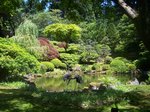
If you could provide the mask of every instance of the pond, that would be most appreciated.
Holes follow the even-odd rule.
[[[131,74],[123,74],[111,75],[99,74],[91,75],[83,74],[82,76],[83,82],[80,84],[76,83],[76,80],[71,80],[69,84],[63,80],[63,76],[61,75],[57,75],[53,77],[42,76],[42,77],[36,79],[35,83],[38,89],[40,89],[53,92],[54,91],[60,92],[65,90],[70,91],[74,91],[81,90],[86,87],[89,87],[89,84],[92,82],[99,83],[103,82],[104,83],[117,84],[115,83],[121,84],[119,83],[123,84],[127,83],[130,79]]]

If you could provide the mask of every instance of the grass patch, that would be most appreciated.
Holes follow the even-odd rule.
[[[70,92],[46,92],[35,90],[37,91],[30,91],[29,89],[15,88],[11,85],[15,85],[14,83],[10,84],[1,83],[0,86],[0,112],[60,112],[110,112],[111,108],[116,106],[114,105],[117,104],[119,109],[119,112],[146,112],[150,111],[150,86],[146,85],[132,86],[127,85],[122,88],[128,88],[129,92],[124,89],[117,90],[109,89],[104,91],[78,92],[74,91]]]
[[[24,88],[28,85],[25,84],[25,82],[19,81],[15,81],[13,82],[0,82],[0,89],[6,89],[4,88],[10,89],[8,88],[13,89]]]

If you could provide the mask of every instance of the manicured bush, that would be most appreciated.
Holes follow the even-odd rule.
[[[54,64],[50,62],[41,62],[40,66],[41,64],[41,70],[45,72],[52,71],[54,70]]]
[[[67,69],[67,65],[65,63],[61,63],[60,67],[58,68]]]
[[[49,62],[53,63],[56,68],[58,68],[61,64],[62,62],[58,59],[54,58],[56,59],[54,59]]]
[[[95,63],[94,65],[93,63],[92,70],[101,71],[105,71],[110,69],[110,68],[109,64],[97,63]]]
[[[59,53],[65,53],[66,52],[64,48],[55,47],[57,48],[55,49],[57,49]]]
[[[55,40],[51,41],[53,40],[48,41],[53,45],[56,46],[57,46],[61,43],[58,41],[53,41]]]
[[[111,50],[109,46],[107,45],[101,44],[97,44],[95,47],[96,51],[100,56],[101,57],[105,57],[110,55],[111,54]]]
[[[57,24],[52,24],[46,27],[45,26],[44,33],[47,37],[48,37],[52,39],[54,39],[58,41],[64,41],[68,43],[69,42],[76,42],[80,39],[81,35],[81,28],[78,26],[74,24],[67,24],[55,23]]]
[[[121,57],[116,57],[115,60],[114,58],[110,64],[111,68],[113,66],[117,66],[115,67],[116,69],[117,70],[113,69],[114,70],[117,72],[117,71],[120,72],[129,72],[130,70],[130,72],[135,70],[136,69],[136,65],[135,62],[130,62],[132,61],[125,59],[127,58]],[[112,64],[113,64],[113,65],[112,66]]]
[[[102,69],[102,65],[104,64],[100,63],[95,63],[94,65],[93,63],[92,70],[101,71]]]
[[[60,53],[60,58],[64,64],[65,63],[66,63],[68,67],[72,67],[74,65],[79,63],[80,56],[78,55],[65,53]]]
[[[33,56],[28,53],[24,48],[22,48],[9,39],[4,38],[0,38],[0,73],[1,73],[0,75],[4,75],[5,78],[5,75],[11,76],[14,75],[20,75],[34,72],[38,72],[39,70],[39,63],[37,59]]]
[[[123,57],[116,57],[115,59],[123,61],[125,63],[130,63],[130,61]]]
[[[126,65],[123,61],[118,59],[116,59],[112,60],[112,62],[110,63],[110,67],[111,67],[113,71],[118,72],[124,73],[128,71],[128,67]]]
[[[90,72],[92,69],[92,65],[85,65],[83,69],[84,69],[85,72]]]
[[[81,54],[80,63],[95,63],[97,59],[99,56],[96,52],[91,52],[85,51]]]
[[[78,54],[80,49],[80,45],[78,44],[69,44],[67,50],[68,53],[74,54]]]
[[[58,59],[54,59],[50,61],[50,62],[54,64],[55,68],[59,68],[66,69],[67,67],[65,63],[63,63]]]

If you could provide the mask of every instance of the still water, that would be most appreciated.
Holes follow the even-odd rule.
[[[132,75],[128,74],[125,74],[111,75],[97,74],[93,75],[89,75],[83,74],[82,76],[83,82],[80,84],[75,81],[77,80],[71,80],[69,84],[63,80],[63,76],[58,75],[54,77],[48,77],[44,76],[37,79],[36,79],[35,83],[36,83],[37,88],[48,91],[63,91],[65,90],[74,91],[83,89],[84,87],[88,87],[91,82],[101,83],[101,79],[106,79],[102,81],[105,81],[106,83],[110,83],[114,81],[124,84],[128,81],[130,80],[130,76]]]

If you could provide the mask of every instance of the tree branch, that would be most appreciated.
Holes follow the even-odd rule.
[[[118,2],[121,6],[121,7],[125,8],[124,9],[131,18],[133,19],[137,18],[139,14],[132,8],[126,4],[124,0],[118,0]]]

